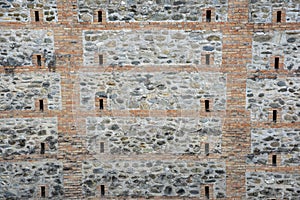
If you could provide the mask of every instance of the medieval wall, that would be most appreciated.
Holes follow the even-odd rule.
[[[240,0],[192,1],[180,0],[98,0],[46,1],[30,0],[10,0],[0,2],[0,199],[150,199],[298,199],[300,195],[299,174],[300,169],[299,144],[300,133],[299,86],[299,2],[293,0],[288,2],[275,2]]]

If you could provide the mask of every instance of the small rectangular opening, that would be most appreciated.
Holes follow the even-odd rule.
[[[277,165],[277,156],[276,155],[272,155],[272,165],[275,166]]]
[[[99,11],[97,12],[98,16],[98,22],[102,22],[102,11]]]
[[[105,187],[106,186],[102,185],[100,187],[101,192],[101,196],[104,196],[105,194]]]
[[[45,154],[45,143],[41,143],[40,154]]]
[[[104,109],[104,103],[103,99],[99,99],[99,109],[102,110]]]
[[[99,65],[103,65],[103,55],[99,55]]]
[[[41,186],[40,190],[41,188],[41,197],[43,198],[47,197],[46,196],[45,186]]]
[[[277,110],[273,110],[273,122],[276,123],[277,121]]]
[[[274,67],[276,70],[279,69],[279,57],[275,57]]]
[[[205,155],[209,155],[209,143],[206,143],[205,146]]]
[[[100,153],[104,153],[104,142],[100,142]]]
[[[209,104],[209,100],[205,100],[205,111],[208,112],[210,111]]]
[[[205,196],[208,200],[209,198],[210,195],[209,194],[209,186],[205,186]]]
[[[209,65],[210,63],[210,54],[206,54],[205,57],[205,61],[206,65]]]
[[[211,22],[211,10],[206,10],[206,22]]]
[[[41,55],[37,55],[37,66],[42,66]]]
[[[281,22],[281,16],[282,12],[281,11],[277,11],[277,12],[276,16],[277,14],[276,18],[276,22]]]
[[[39,11],[34,11],[35,20],[36,22],[40,21],[39,15]]]
[[[39,109],[40,111],[44,111],[44,105],[43,100],[39,100]]]

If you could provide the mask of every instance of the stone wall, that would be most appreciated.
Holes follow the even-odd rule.
[[[293,200],[299,198],[300,188],[300,175],[292,173],[277,173],[257,172],[246,172],[247,199],[286,199]]]
[[[8,0],[6,1],[1,1],[0,4],[0,22],[23,22],[34,21],[32,12],[35,10],[41,10],[43,14],[43,19],[39,19],[42,21],[47,22],[55,22],[58,20],[56,0]]]
[[[103,109],[114,110],[133,110],[137,109],[148,110],[170,110],[174,109],[189,110],[200,110],[200,107],[204,108],[204,105],[200,105],[200,99],[212,99],[211,111],[216,111],[225,110],[225,105],[226,99],[225,95],[226,91],[226,77],[223,73],[169,72],[137,73],[132,72],[122,73],[115,72],[113,73],[103,73],[99,74],[93,73],[80,73],[81,106],[88,110],[95,109],[95,97],[107,98],[108,103],[108,107]]]
[[[32,66],[34,61],[33,55],[40,54],[45,63],[42,64],[46,66],[51,66],[55,65],[54,47],[54,43],[53,32],[49,30],[50,31],[44,30],[31,30],[25,29],[21,30],[0,30],[0,66]]]
[[[155,0],[157,1],[149,0],[127,0],[123,1],[119,0],[109,0],[111,1],[103,0],[92,1],[88,0],[78,0],[78,8],[79,20],[81,22],[88,22],[95,21],[94,17],[94,13],[100,10],[106,13],[107,21],[113,22],[114,21],[161,21],[196,21],[201,22],[206,20],[202,18],[204,14],[206,9],[212,9],[215,16],[211,21],[222,22],[227,21],[228,4],[228,0],[215,0],[217,1],[210,0],[206,1],[190,0]]]
[[[44,99],[46,104],[44,109],[55,110],[61,110],[61,83],[60,74],[56,73],[48,73],[42,72],[40,73],[21,73],[17,75],[7,74],[0,74],[0,111],[17,110],[37,110],[40,108],[36,108],[35,103],[40,99]]]
[[[300,165],[300,151],[299,147],[300,137],[300,129],[284,129],[282,128],[278,129],[251,129],[251,153],[248,157],[247,163],[262,164],[272,164],[268,162],[269,158],[269,154],[274,154],[280,157],[281,162],[277,165]]]
[[[43,118],[39,119],[29,118],[12,118],[10,119],[0,119],[0,125],[1,123],[0,132],[0,155],[5,159],[12,159],[14,155],[19,155],[40,154],[40,143],[45,143],[45,154],[57,154],[58,145],[57,122],[57,118]]]
[[[283,69],[290,70],[299,70],[300,68],[299,46],[300,38],[300,31],[271,31],[269,32],[258,32],[254,33],[253,40],[253,52],[252,63],[247,65],[248,69],[262,70],[269,69],[274,69],[274,62],[273,60],[275,56],[279,56],[283,61]]]
[[[251,117],[252,121],[272,121],[272,117],[270,117],[272,109],[278,110],[278,122],[282,121],[289,122],[295,122],[300,120],[300,115],[299,117],[300,110],[300,106],[299,102],[300,96],[300,82],[299,78],[293,77],[288,77],[286,78],[263,79],[255,78],[251,79],[247,79],[247,99],[246,108],[251,111]]]
[[[200,31],[164,30],[157,31],[155,30],[142,31],[138,30],[124,30],[120,31],[83,31],[84,59],[84,66],[99,66],[98,54],[102,54],[104,58],[104,65],[116,65],[120,66],[125,65],[134,65],[183,64],[201,64],[201,53],[208,53],[213,54],[214,62],[210,64],[220,65],[222,61],[222,35],[220,32]]]
[[[222,124],[220,119],[215,118],[213,119],[205,118],[201,119],[193,118],[122,118],[102,117],[100,118],[87,118],[87,135],[88,141],[87,148],[90,152],[99,153],[100,147],[100,141],[105,143],[108,147],[106,153],[115,154],[135,154],[158,153],[187,154],[200,154],[205,155],[205,143],[209,143],[209,153],[221,153],[221,139],[222,133],[221,128]]]
[[[285,1],[275,1],[255,0],[249,0],[249,20],[250,22],[259,23],[271,23],[272,21],[272,15],[274,10],[280,10],[285,12],[286,14],[286,19],[283,19],[284,21],[289,22],[300,22],[300,6],[299,1],[295,0]]]
[[[62,163],[55,161],[56,162],[50,161],[45,162],[41,161],[37,162],[20,162],[8,163],[0,162],[0,173],[1,171],[0,179],[1,184],[0,195],[0,199],[39,199],[40,195],[40,186],[45,186],[46,190],[46,196],[49,199],[59,199],[63,198],[64,191],[63,190],[63,168]]]
[[[150,160],[146,161],[117,161],[105,162],[101,161],[95,162],[83,162],[83,191],[85,196],[93,196],[97,195],[97,189],[101,185],[105,185],[107,189],[105,195],[110,196],[128,196],[132,197],[169,196],[196,197],[200,197],[200,190],[203,189],[204,185],[213,185],[213,190],[214,194],[210,196],[216,198],[221,198],[226,196],[226,189],[225,180],[226,176],[224,163],[191,161],[179,160],[157,161]]]

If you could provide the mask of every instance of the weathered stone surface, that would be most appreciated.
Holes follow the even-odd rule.
[[[290,70],[299,70],[300,68],[299,46],[300,40],[300,31],[275,31],[273,32],[256,32],[253,37],[253,51],[252,63],[247,65],[248,70],[249,69],[263,70],[270,69],[274,69],[274,66],[271,66],[271,63],[274,63],[274,56],[280,56],[280,59],[284,59],[283,62],[283,69]]]
[[[31,30],[25,29],[21,30],[17,29],[18,30],[0,30],[0,38],[6,38],[7,42],[0,43],[0,66],[32,66],[33,64],[33,56],[35,54],[40,54],[45,60],[45,66],[54,61],[54,41],[53,32],[49,30]]]
[[[85,196],[95,196],[97,186],[104,184],[108,188],[107,193],[108,196],[142,197],[157,196],[174,196],[179,194],[184,197],[199,197],[199,193],[200,187],[206,184],[213,184],[214,192],[213,196],[221,195],[226,196],[226,187],[224,183],[226,176],[224,163],[220,162],[204,162],[179,160],[159,161],[152,160],[144,161],[133,161],[115,160],[117,161],[107,162],[100,161],[94,162],[83,162],[83,191]]]
[[[272,108],[280,109],[278,115],[282,117],[277,120],[293,122],[300,120],[299,111],[300,113],[300,108],[296,105],[299,101],[300,97],[300,82],[299,78],[293,77],[289,78],[283,79],[279,78],[275,79],[247,79],[247,109],[251,111],[251,119],[257,121],[268,121],[268,117]],[[265,95],[260,95],[263,93]]]
[[[1,173],[0,178],[1,185],[0,194],[0,199],[36,199],[40,198],[40,186],[46,186],[46,197],[54,199],[63,198],[64,191],[63,182],[63,170],[62,163],[55,161],[50,160],[46,162],[18,162],[10,163],[0,162],[0,169]]]
[[[208,51],[214,54],[214,65],[220,65],[222,61],[222,39],[216,40],[211,38],[222,38],[222,34],[218,32],[202,31],[163,30],[159,31],[150,30],[148,31],[142,31],[138,30],[134,31],[130,30],[123,30],[121,31],[84,31],[83,35],[84,53],[84,65],[89,66],[99,66],[98,56],[95,59],[95,55],[102,54],[106,60],[104,65],[147,65],[152,64],[156,65],[161,64],[201,64],[201,53]]]
[[[205,154],[205,143],[209,143],[210,145],[209,153],[221,153],[221,140],[222,134],[221,130],[222,122],[218,119],[204,119],[182,118],[113,118],[103,117],[101,118],[87,118],[87,148],[92,153],[99,153],[100,146],[99,148],[100,141],[105,142],[108,146],[108,153],[113,154],[136,154],[159,153],[163,153],[198,154]]]
[[[299,145],[300,133],[300,129],[285,129],[282,128],[278,129],[251,129],[251,153],[254,156],[248,156],[247,163],[262,164],[268,164],[268,155],[272,153],[280,156],[281,163],[277,165],[286,165],[291,166],[296,165],[300,165],[300,152]]]
[[[47,108],[50,110],[61,110],[61,85],[60,75],[56,73],[24,73],[22,74],[18,74],[18,76],[0,74],[0,110],[36,110],[40,108],[35,108],[35,102],[39,99],[47,99],[48,103]],[[44,86],[47,85],[47,87]]]
[[[298,199],[300,191],[300,175],[292,173],[278,173],[256,172],[247,172],[246,175],[247,199],[267,199],[271,198],[280,199]]]
[[[299,1],[295,0],[285,1],[275,1],[255,0],[250,0],[249,3],[249,20],[250,22],[259,23],[271,23],[272,21],[272,12],[277,9],[280,10],[284,10],[286,13],[286,19],[282,19],[287,21],[285,22],[300,22],[300,6]]]
[[[80,84],[81,96],[81,106],[89,110],[95,109],[95,95],[99,92],[104,92],[107,96],[108,105],[107,109],[112,110],[125,110],[123,109],[134,110],[138,109],[147,110],[163,110],[178,109],[199,110],[205,106],[200,104],[200,98],[212,98],[212,111],[224,110],[226,98],[225,99],[226,77],[223,73],[200,73],[192,72],[166,73],[162,72],[148,73],[132,73],[134,72],[120,73],[117,72],[113,74],[109,73],[96,74],[90,73],[84,73],[80,74],[80,82],[88,83],[85,85]],[[118,99],[122,99],[123,101],[117,100]]]
[[[31,119],[33,118],[13,118],[11,119],[0,119],[0,125],[1,123],[0,132],[0,156],[11,159],[14,155],[20,155],[39,154],[40,147],[40,143],[45,143],[45,154],[57,154],[58,143],[57,126],[57,119],[55,118]]]
[[[168,0],[153,1],[141,0],[127,0],[123,1],[119,0],[113,0],[109,1],[103,0],[92,1],[88,0],[78,0],[78,13],[80,22],[92,21],[92,16],[96,11],[101,10],[106,13],[106,20],[111,22],[116,21],[196,21],[200,22],[202,21],[206,21],[206,19],[202,17],[206,9],[213,9],[216,18],[211,21],[223,22],[227,21],[228,0],[215,0],[217,1],[209,0],[205,1],[191,0],[172,1]]]
[[[44,21],[45,22],[57,22],[58,20],[57,9],[57,5],[56,0],[43,0],[42,2],[39,0],[30,0],[26,1],[22,0],[9,0],[5,1],[1,1],[0,4],[0,22],[24,22],[35,21],[35,20],[31,18],[30,13],[31,9],[35,9],[42,10],[43,14],[43,19],[39,19]]]

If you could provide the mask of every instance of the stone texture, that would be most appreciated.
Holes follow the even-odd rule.
[[[94,1],[86,0],[78,0],[78,13],[80,22],[89,21],[93,21],[93,13],[100,9],[105,12],[107,17],[107,21],[113,22],[122,21],[130,21],[128,22],[137,21],[199,21],[197,22],[206,21],[202,17],[206,9],[214,9],[216,18],[212,21],[223,22],[227,21],[228,1],[226,0],[215,0],[217,1],[209,0],[205,1],[189,0],[155,0],[157,1],[149,0],[109,0],[111,1],[101,0]]]
[[[63,186],[63,172],[62,163],[55,161],[50,160],[46,162],[26,162],[4,163],[0,162],[0,169],[1,173],[0,178],[1,185],[0,194],[0,199],[38,199],[40,196],[40,186],[46,186],[46,197],[49,199],[59,199],[63,198],[64,191]]]
[[[81,106],[88,110],[95,109],[95,97],[98,92],[104,92],[107,97],[108,105],[108,110],[134,110],[138,109],[145,110],[170,110],[174,109],[191,110],[200,110],[201,106],[205,107],[199,103],[201,98],[213,99],[211,107],[213,111],[225,110],[225,103],[226,99],[225,95],[226,75],[219,73],[175,72],[135,73],[131,72],[123,73],[114,72],[116,73],[103,73],[99,74],[91,73],[80,73]]]
[[[10,119],[0,119],[0,125],[1,123],[0,132],[0,156],[6,159],[11,159],[17,155],[21,155],[40,154],[40,143],[45,143],[45,153],[54,155],[57,154],[58,145],[57,122],[57,118],[43,118],[39,119],[25,118],[14,118]]]
[[[143,161],[131,161],[117,160],[109,163],[103,161],[91,162],[84,162],[82,170],[83,170],[83,191],[85,196],[95,196],[97,186],[104,185],[108,188],[107,194],[105,195],[112,196],[138,197],[165,196],[199,197],[201,188],[208,184],[213,184],[214,197],[226,197],[226,187],[225,183],[226,173],[224,163],[191,161],[179,160],[157,161],[153,160]]]
[[[115,154],[124,154],[128,155],[133,154],[161,153],[188,154],[200,154],[205,155],[205,143],[209,143],[209,154],[221,154],[221,138],[222,134],[221,127],[221,120],[216,118],[212,119],[206,118],[201,119],[185,118],[119,118],[103,117],[101,118],[87,118],[87,139],[88,137],[87,149],[92,153],[99,153],[99,147],[100,141],[104,142],[108,145],[108,149],[106,153]]]
[[[285,129],[282,128],[278,129],[251,129],[251,153],[248,157],[247,163],[262,164],[267,164],[268,160],[268,155],[273,153],[280,156],[281,163],[278,165],[288,165],[286,166],[300,165],[300,151],[299,147],[300,135],[300,129]]]
[[[0,30],[0,66],[33,66],[33,54],[40,54],[45,60],[45,66],[49,66],[51,63],[55,62],[54,49],[54,42],[53,31],[49,30],[37,30],[19,29],[15,30]]]
[[[43,99],[47,100],[47,109],[52,110],[61,110],[61,84],[60,75],[57,73],[23,73],[16,76],[9,74],[0,74],[0,110],[4,111],[13,110],[37,110],[40,108],[35,108],[35,102],[39,99]]]
[[[274,56],[279,56],[284,58],[284,64],[283,69],[290,70],[299,70],[300,68],[299,48],[300,36],[300,31],[274,31],[272,32],[256,32],[253,37],[253,52],[252,63],[247,66],[249,70],[250,69],[262,70],[269,69],[274,69],[274,66],[271,66],[272,59],[274,59]]]
[[[172,64],[201,64],[201,52],[209,52],[214,54],[214,65],[220,65],[222,60],[222,35],[220,32],[200,31],[164,30],[157,31],[153,30],[145,31],[135,30],[123,30],[121,31],[84,31],[83,35],[84,55],[84,66],[99,66],[98,54],[103,54],[105,61],[104,65],[112,66],[116,65],[120,66],[125,65],[153,65],[163,64],[167,65]]]
[[[42,10],[43,14],[43,18],[42,20],[46,22],[57,22],[58,20],[57,9],[57,5],[56,0],[27,0],[29,1],[21,0],[4,0],[0,1],[0,22],[25,22],[34,21],[34,19],[32,19],[30,15],[30,11],[33,9]]]
[[[271,23],[272,21],[272,11],[277,9],[280,10],[284,10],[286,13],[286,22],[300,22],[300,6],[299,1],[295,0],[285,1],[275,1],[255,0],[249,0],[249,20],[250,22],[259,23]]]
[[[246,175],[247,197],[247,199],[265,199],[269,198],[282,199],[287,199],[289,200],[298,199],[300,191],[300,175],[292,173],[276,173],[256,172],[247,172]]]
[[[285,79],[280,78],[274,79],[261,79],[257,78],[251,79],[247,79],[247,103],[246,108],[251,111],[251,117],[252,121],[268,121],[268,115],[272,113],[269,112],[273,109],[279,109],[279,115],[282,117],[277,121],[293,122],[300,121],[299,117],[300,109],[299,105],[300,93],[299,94],[300,86],[300,82],[299,78],[293,77],[289,77]]]

